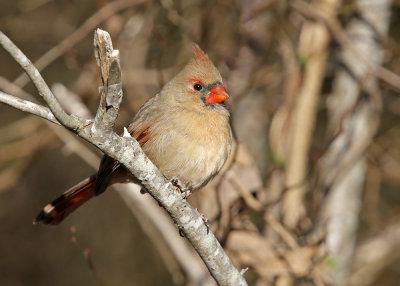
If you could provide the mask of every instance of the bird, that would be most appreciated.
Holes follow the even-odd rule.
[[[198,45],[193,44],[193,56],[180,72],[162,87],[160,92],[145,102],[135,115],[127,129],[131,136],[135,138],[148,158],[154,163],[167,179],[175,182],[180,187],[191,192],[198,190],[204,186],[218,174],[230,154],[232,142],[232,131],[230,125],[230,113],[226,103],[229,97],[220,73],[208,56]],[[51,225],[56,225],[63,221],[66,217],[90,199],[101,194],[111,185],[117,183],[140,182],[116,160],[104,154],[100,164],[98,171],[71,188],[43,208],[33,222]]]

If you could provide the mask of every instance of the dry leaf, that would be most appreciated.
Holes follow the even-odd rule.
[[[235,263],[239,264],[243,267],[251,267],[262,276],[272,276],[288,272],[285,262],[280,259],[275,252],[272,245],[263,237],[259,234],[246,231],[232,231],[227,239],[226,249],[230,254],[230,256]]]

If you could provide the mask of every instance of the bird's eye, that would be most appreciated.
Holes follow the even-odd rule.
[[[201,84],[197,83],[198,84],[194,84],[193,88],[197,91],[199,91],[203,88]]]

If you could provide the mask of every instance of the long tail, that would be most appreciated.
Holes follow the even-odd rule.
[[[40,213],[39,213],[34,221],[34,224],[41,222],[41,223],[46,224],[57,225],[62,221],[71,213],[76,210],[76,209],[94,196],[95,196],[95,185],[97,174],[95,174],[87,178],[79,183],[75,186],[65,192],[60,196],[49,204],[46,205]]]

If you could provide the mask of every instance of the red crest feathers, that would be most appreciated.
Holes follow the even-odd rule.
[[[203,62],[207,62],[210,61],[210,60],[205,52],[196,44],[194,44],[193,47],[193,51],[194,59],[197,61]]]

